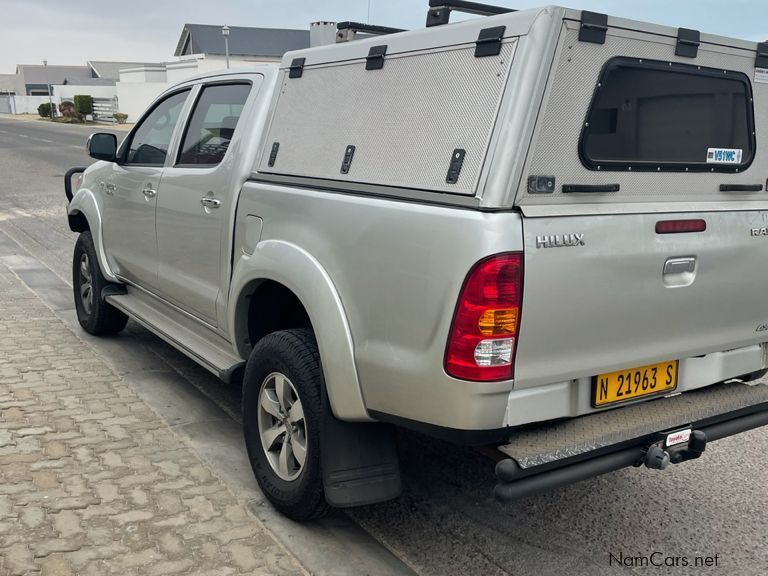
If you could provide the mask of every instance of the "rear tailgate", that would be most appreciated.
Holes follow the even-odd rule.
[[[516,366],[516,388],[535,386],[749,345],[768,340],[768,236],[751,234],[768,226],[768,210],[677,214],[637,214],[528,218],[524,219],[525,279],[522,316]],[[681,218],[704,220],[707,230],[693,233],[656,234],[657,222]],[[571,235],[582,235],[583,245],[542,247],[542,239],[562,239]]]
[[[525,277],[521,322],[515,368],[516,390],[742,347],[768,340],[768,235],[768,193],[765,189],[768,164],[768,77],[756,72],[756,44],[704,36],[694,55],[676,55],[677,30],[610,19],[604,44],[579,41],[580,23],[565,19],[557,52],[515,204],[524,213]],[[692,221],[697,232],[658,233],[658,223],[677,220]]]

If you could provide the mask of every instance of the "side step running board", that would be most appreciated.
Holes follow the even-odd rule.
[[[156,298],[128,286],[127,293],[105,293],[105,298],[110,304],[124,312],[137,322],[180,351],[200,364],[225,382],[230,382],[246,363],[234,354],[231,344],[210,329],[161,302]]]
[[[496,464],[496,475],[499,481],[494,490],[497,500],[507,502],[563,486],[626,467],[646,465],[650,468],[659,469],[701,456],[708,441],[713,441],[768,424],[768,385],[756,384],[729,383],[565,421],[541,425],[520,432],[509,444],[497,448],[505,457]]]

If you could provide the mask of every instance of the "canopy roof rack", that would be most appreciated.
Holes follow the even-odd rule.
[[[358,33],[364,35],[365,37],[372,36],[385,35],[407,31],[403,29],[359,23],[357,22],[345,21],[337,24],[336,43],[351,41],[355,39]]]
[[[471,14],[487,16],[516,12],[516,10],[504,7],[489,5],[461,0],[430,0],[426,23],[426,27],[448,24],[450,17],[450,13],[454,11]]]

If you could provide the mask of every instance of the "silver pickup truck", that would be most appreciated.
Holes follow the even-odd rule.
[[[286,54],[281,64],[213,73],[180,83],[159,96],[120,145],[110,133],[90,136],[87,150],[99,163],[70,171],[65,180],[70,228],[80,233],[73,260],[74,295],[80,324],[90,334],[116,334],[133,318],[224,380],[242,381],[245,441],[256,479],[273,505],[294,519],[312,519],[329,509],[393,499],[401,490],[395,426],[478,447],[495,460],[497,499],[507,501],[627,466],[642,465],[658,469],[703,455],[707,442],[768,424],[768,387],[759,380],[768,366],[768,191],[768,45],[555,7],[518,12],[461,1],[431,0],[425,30],[401,31],[340,24],[338,43]],[[455,9],[488,16],[449,24]]]

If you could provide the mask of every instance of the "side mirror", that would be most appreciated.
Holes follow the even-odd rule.
[[[102,160],[112,162],[116,161],[117,145],[117,139],[115,135],[108,133],[95,133],[88,137],[86,146],[89,156],[97,160]]]

